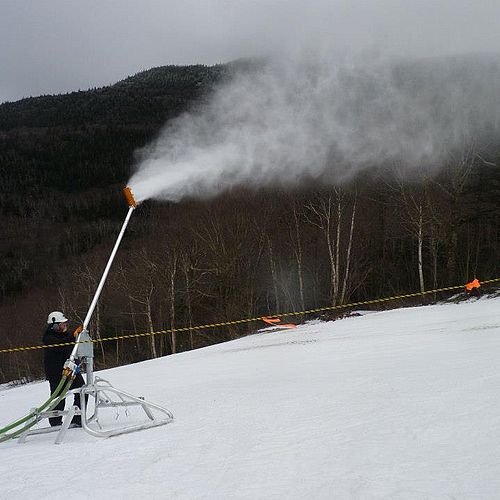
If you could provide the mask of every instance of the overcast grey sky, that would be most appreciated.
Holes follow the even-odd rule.
[[[0,102],[45,93],[57,93],[110,84],[143,69],[166,64],[218,63],[241,57],[292,51],[306,47],[310,50],[328,49],[343,52],[372,50],[400,55],[431,55],[483,51],[500,52],[500,0],[198,0],[0,0]]]

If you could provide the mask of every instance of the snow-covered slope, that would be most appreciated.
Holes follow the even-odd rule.
[[[99,441],[76,428],[69,431],[62,446],[53,445],[54,435],[33,436],[24,445],[13,442],[0,444],[0,499],[50,498],[127,499],[147,498],[268,499],[349,499],[500,498],[500,298],[464,303],[394,310],[328,323],[310,323],[294,330],[260,334],[212,347],[107,371],[104,376],[123,390],[142,395],[173,410],[176,419],[171,425]],[[0,391],[0,425],[5,424],[48,396],[48,386],[46,382]]]

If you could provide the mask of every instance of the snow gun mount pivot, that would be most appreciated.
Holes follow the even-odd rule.
[[[137,397],[115,388],[107,381],[99,377],[94,377],[93,361],[94,357],[93,340],[89,333],[89,324],[119,246],[131,216],[138,205],[129,186],[123,192],[129,206],[127,214],[83,323],[75,332],[76,342],[71,354],[64,365],[62,377],[58,386],[47,401],[22,418],[5,427],[0,429],[0,442],[19,437],[19,442],[23,442],[31,435],[58,432],[55,443],[61,443],[75,416],[81,421],[81,427],[89,434],[96,437],[108,437],[167,424],[173,421],[173,415],[169,410],[146,400],[142,397]],[[117,413],[123,408],[127,417],[132,406],[143,410],[148,419],[133,423],[117,427],[115,415],[111,420],[100,419],[101,410],[112,407]],[[81,407],[73,406],[66,410],[56,409],[60,402],[75,394],[79,394]],[[33,428],[39,421],[51,417],[62,417],[62,426]],[[72,383],[82,368],[85,368],[86,380],[85,385],[76,389],[71,389]]]

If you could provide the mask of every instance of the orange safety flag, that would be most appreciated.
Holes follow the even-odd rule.
[[[298,325],[292,323],[286,324],[281,323],[281,318],[277,317],[261,317],[262,321],[263,321],[269,325],[282,327],[285,328],[296,328],[297,326]]]
[[[466,284],[465,287],[468,292],[470,292],[474,289],[479,289],[481,285],[478,279],[477,278],[472,281]]]

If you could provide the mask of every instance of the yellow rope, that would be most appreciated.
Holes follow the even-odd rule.
[[[354,302],[346,304],[332,306],[328,306],[300,311],[295,311],[274,315],[282,317],[296,316],[348,308],[365,305],[369,305],[431,294],[454,290],[463,289],[465,285],[456,285],[437,289],[376,299]],[[151,336],[170,333],[181,333],[185,332],[209,329],[218,327],[236,325],[259,321],[264,317],[268,317],[270,315],[256,317],[195,326],[161,330],[153,332],[130,334],[83,341],[78,343],[94,343]],[[19,347],[0,349],[0,353],[9,353],[58,347],[72,345],[67,343],[59,343],[61,344],[42,345]],[[489,284],[499,282],[500,278],[481,281],[481,285]]]

